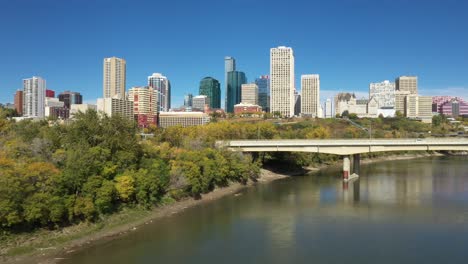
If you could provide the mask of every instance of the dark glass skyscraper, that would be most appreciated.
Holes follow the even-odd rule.
[[[66,108],[70,109],[70,105],[75,104],[82,104],[82,96],[81,94],[77,92],[66,91],[61,93],[58,95],[59,101],[64,102],[64,104]]]
[[[209,107],[212,108],[221,108],[221,92],[220,85],[219,81],[211,77],[204,77],[200,82],[199,91],[199,95],[205,95],[208,97]]]
[[[258,96],[259,104],[265,112],[269,112],[270,104],[270,80],[268,75],[264,75],[262,76],[261,76],[255,80],[255,84],[257,84],[258,88]]]
[[[236,71],[230,71],[232,72],[228,72],[227,79],[227,94],[226,107],[226,111],[232,113],[234,112],[234,105],[239,104],[241,101],[241,85],[247,83],[247,80],[244,72]]]

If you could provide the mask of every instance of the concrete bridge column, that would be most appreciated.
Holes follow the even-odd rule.
[[[348,156],[344,156],[343,159],[343,180],[347,181],[350,175],[351,170],[350,157]]]
[[[360,175],[360,154],[354,154],[353,157],[353,166],[352,173],[355,173],[356,175]]]

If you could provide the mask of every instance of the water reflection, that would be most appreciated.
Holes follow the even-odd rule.
[[[468,255],[465,248],[468,243],[468,191],[467,158],[436,158],[416,160],[387,162],[361,166],[361,178],[346,184],[342,182],[340,168],[331,168],[313,175],[282,180],[274,183],[246,189],[241,196],[232,196],[188,210],[180,214],[160,220],[125,237],[72,255],[65,263],[291,263],[373,263],[377,262],[398,263],[465,263]]]

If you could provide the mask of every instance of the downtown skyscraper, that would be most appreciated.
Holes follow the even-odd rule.
[[[200,81],[199,90],[199,95],[206,95],[208,98],[208,104],[210,108],[214,108],[217,109],[221,108],[221,92],[220,85],[219,81],[211,77],[205,77]]]
[[[294,82],[294,56],[292,48],[281,46],[276,48],[272,48],[270,51],[270,87],[271,91],[270,110],[272,112],[277,112],[286,117],[294,116],[295,97],[294,96],[295,87]]]
[[[258,87],[258,103],[262,108],[265,112],[269,112],[270,108],[270,79],[268,75],[263,75],[261,76],[255,80],[255,83]]]
[[[35,77],[23,80],[23,116],[28,117],[37,118],[41,118],[45,117],[45,99],[46,81],[40,77],[33,76]]]
[[[247,83],[247,79],[244,72],[238,71],[231,71],[228,73],[227,84],[228,84],[227,89],[226,112],[233,113],[234,111],[234,105],[241,103],[242,85]]]
[[[301,75],[301,115],[305,116],[314,117],[320,117],[319,113],[320,103],[320,79],[318,74],[312,74],[308,75]]]
[[[114,98],[112,97],[125,98],[126,80],[126,61],[123,59],[115,57],[105,58],[103,65],[103,97],[106,98]]]
[[[225,109],[227,112],[228,98],[228,73],[236,70],[236,62],[234,58],[229,56],[227,56],[224,58],[225,64],[225,77],[224,81],[225,99]]]
[[[159,96],[158,100],[159,106],[159,111],[164,112],[168,112],[171,107],[171,86],[169,81],[167,77],[162,75],[161,73],[154,73],[150,76],[148,76],[148,86],[153,88],[159,91]]]

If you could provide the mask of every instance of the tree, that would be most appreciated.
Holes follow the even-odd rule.
[[[118,176],[115,179],[115,188],[117,191],[118,196],[121,201],[126,202],[131,202],[133,198],[133,196],[135,192],[135,181],[133,177],[129,175],[128,176],[128,171],[127,174]]]

